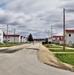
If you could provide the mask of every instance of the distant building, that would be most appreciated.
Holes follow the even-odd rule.
[[[42,42],[46,40],[44,39],[33,39],[35,43],[36,42]]]
[[[22,42],[24,42],[24,37],[22,35],[20,38],[21,43]]]
[[[0,43],[3,43],[3,31],[0,27]]]
[[[5,33],[4,38],[4,42],[7,42],[5,41],[9,42],[14,43],[12,42],[19,43],[21,42],[20,37],[21,39],[20,35],[8,34],[7,36]]]
[[[58,44],[63,44],[63,36],[53,36],[53,43]]]
[[[53,36],[49,38],[48,41],[53,43],[56,44],[63,44],[63,36]]]
[[[5,33],[3,40],[4,38],[4,42],[8,42],[7,41],[11,43],[15,43],[13,42],[18,43],[23,42],[27,42],[27,39],[23,36],[11,34],[6,35]]]
[[[74,45],[74,30],[66,30],[66,38],[65,36],[66,40],[66,44],[70,46],[72,46],[73,43]]]
[[[27,38],[25,37],[23,37],[23,42],[27,42]]]
[[[27,42],[27,38],[23,36],[21,36],[20,41],[23,42]]]

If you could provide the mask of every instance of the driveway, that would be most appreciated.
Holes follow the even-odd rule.
[[[5,52],[0,53],[0,75],[74,75],[74,72],[70,72],[70,71],[63,70],[49,66],[45,64],[44,64],[38,60],[37,53],[39,48],[39,44],[32,45],[31,43],[31,45],[26,47],[27,46],[23,46],[25,47],[20,50],[15,51],[17,52],[10,52],[12,53],[8,52],[9,53]]]

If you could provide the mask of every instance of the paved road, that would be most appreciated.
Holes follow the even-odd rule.
[[[16,52],[10,53],[11,52],[5,53],[7,52],[3,53],[5,52],[0,53],[0,75],[74,75],[74,72],[67,71],[55,68],[42,63],[42,62],[39,61],[37,57],[37,53],[39,46],[39,44],[35,44],[37,45],[28,46],[30,47],[25,47],[22,49]]]

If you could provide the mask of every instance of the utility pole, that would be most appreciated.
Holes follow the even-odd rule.
[[[63,44],[64,42],[63,46],[63,50],[65,50],[66,41],[65,40],[65,7],[63,10],[63,39],[64,37]]]
[[[48,31],[48,40],[49,38],[49,29]]]
[[[8,24],[7,27],[7,33],[6,42],[8,42]]]
[[[48,29],[48,45],[49,43],[49,35],[50,31]]]
[[[53,26],[51,26],[51,45],[53,41],[53,32],[52,29],[53,31]]]
[[[16,30],[14,28],[14,44],[15,42],[15,32]]]

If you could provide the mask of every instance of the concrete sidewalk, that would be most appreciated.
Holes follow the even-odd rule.
[[[62,69],[69,70],[74,72],[74,70],[73,66],[70,65],[62,62],[57,58],[56,58],[54,54],[56,53],[60,54],[59,53],[63,54],[66,53],[67,54],[69,52],[52,52],[47,49],[49,48],[47,48],[42,45],[40,45],[40,48],[38,54],[39,60],[46,64],[56,67]],[[72,52],[71,51],[71,53],[72,53]]]
[[[59,49],[63,48],[63,46],[52,44],[54,46],[59,46],[61,48],[49,48],[52,49]],[[67,46],[64,48],[74,50],[74,48],[68,47]]]
[[[55,54],[74,54],[74,52],[52,52]]]
[[[25,47],[31,45],[29,44],[24,44],[15,46],[8,47],[4,47],[0,48],[0,52],[4,51],[8,51],[21,49]]]

